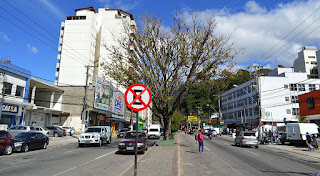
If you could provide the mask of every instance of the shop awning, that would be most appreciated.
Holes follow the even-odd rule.
[[[114,114],[114,113],[110,111],[104,110],[94,108],[90,111],[93,111],[103,113],[107,113]]]
[[[124,122],[129,122],[129,123],[131,122],[124,119],[112,117],[113,118],[107,118],[110,119]]]
[[[3,103],[8,104],[16,105],[18,106],[22,106],[27,108],[31,108],[35,106],[35,104],[33,104],[26,102],[19,101],[11,99],[8,99],[4,98],[3,101]]]

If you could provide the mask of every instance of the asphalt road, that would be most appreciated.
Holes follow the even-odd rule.
[[[228,176],[239,175],[245,175],[247,176],[252,175],[256,176],[269,175],[275,176],[277,175],[281,176],[288,175],[292,176],[299,175],[308,175],[313,176],[315,173],[320,172],[320,159],[305,156],[284,151],[270,147],[266,145],[260,145],[258,149],[247,147],[242,147],[234,146],[234,142],[232,138],[228,139],[225,137],[215,137],[210,140],[205,135],[204,144],[205,142],[204,154],[199,154],[198,149],[198,145],[194,139],[194,135],[180,134],[181,144],[183,150],[182,157],[184,173],[186,176],[203,175],[224,175]]]
[[[96,175],[106,175],[111,176],[120,175],[134,163],[134,154],[120,154],[116,153],[120,139],[113,138],[112,143],[110,144],[105,144],[100,147],[95,147],[95,146],[79,148],[77,142],[73,142],[65,145],[49,147],[48,149],[37,150],[26,153],[14,153],[9,156],[0,156],[0,175],[11,176],[23,176],[27,175],[38,176],[71,176],[75,175],[79,176]],[[155,141],[149,141],[149,144],[153,143]],[[140,158],[142,155],[138,155]]]

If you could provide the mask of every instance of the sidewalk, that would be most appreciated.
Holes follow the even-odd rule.
[[[318,149],[313,150],[315,151],[308,151],[308,147],[306,146],[295,146],[284,144],[286,145],[278,144],[262,144],[262,145],[275,148],[289,152],[294,152],[292,153],[300,154],[306,156],[312,157],[320,159],[320,150]],[[234,141],[234,140],[231,135],[222,135],[221,137],[225,139],[230,141]]]
[[[48,147],[56,146],[60,145],[64,145],[72,143],[77,143],[78,141],[78,135],[72,135],[74,136],[69,136],[59,137],[55,138],[57,137],[49,137],[49,143]]]
[[[179,167],[180,163],[180,156],[178,156],[179,152],[179,147],[178,143],[180,142],[179,135],[177,132],[175,140],[175,144],[170,146],[154,146],[147,151],[142,157],[138,159],[137,174],[139,176],[174,176],[181,175],[181,168]],[[133,164],[124,172],[123,176],[130,176],[134,175],[134,164]]]

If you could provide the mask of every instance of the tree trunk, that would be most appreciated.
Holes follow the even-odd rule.
[[[170,139],[171,129],[171,116],[170,118],[166,117],[164,117],[164,140],[168,140]]]

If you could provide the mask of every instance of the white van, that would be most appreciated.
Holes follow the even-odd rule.
[[[148,138],[155,138],[160,139],[161,132],[160,131],[160,124],[151,124],[148,128]]]
[[[319,133],[318,132],[318,126],[314,123],[288,123],[286,126],[286,132],[287,140],[290,141],[294,142],[295,141],[305,141],[306,139],[306,135],[307,131],[310,135],[315,134]]]
[[[86,129],[86,131],[79,136],[78,141],[79,147],[83,147],[86,144],[95,144],[99,146],[100,146],[104,143],[106,143],[110,144],[111,142],[112,135],[110,126],[91,126]]]

